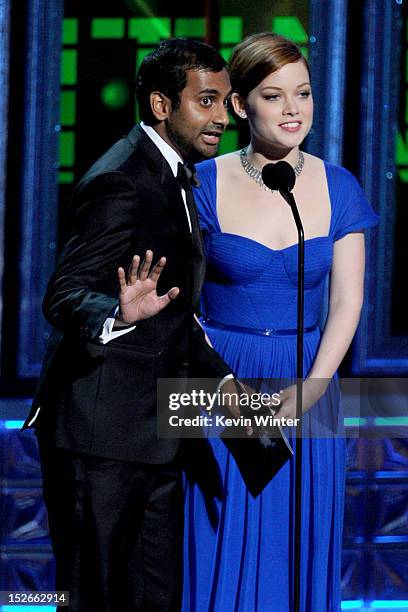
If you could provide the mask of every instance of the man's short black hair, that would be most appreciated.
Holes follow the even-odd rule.
[[[218,72],[225,68],[226,63],[216,50],[205,43],[191,39],[179,38],[173,38],[161,42],[155,50],[144,58],[138,72],[136,80],[136,97],[139,107],[139,113],[141,120],[148,125],[153,125],[159,122],[151,111],[150,100],[150,94],[154,91],[159,91],[171,100],[174,109],[180,103],[179,94],[186,86],[187,78],[186,71],[191,70],[205,70],[211,72]]]

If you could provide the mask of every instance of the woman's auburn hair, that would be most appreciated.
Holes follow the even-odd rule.
[[[300,49],[295,43],[284,37],[271,32],[264,32],[248,36],[235,47],[227,68],[231,79],[232,91],[246,98],[251,90],[255,88],[265,77],[281,68],[286,64],[303,60],[310,76],[310,69],[307,61]]]

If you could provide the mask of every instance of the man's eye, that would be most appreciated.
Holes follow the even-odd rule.
[[[201,104],[203,104],[205,106],[211,106],[212,102],[213,104],[213,99],[210,97],[206,97],[201,99]]]

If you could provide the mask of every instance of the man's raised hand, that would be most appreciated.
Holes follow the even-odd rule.
[[[161,296],[157,296],[157,283],[162,271],[166,264],[166,257],[161,257],[154,267],[150,270],[153,258],[153,251],[147,250],[144,259],[141,263],[139,255],[134,256],[126,278],[126,273],[122,267],[118,267],[118,277],[120,290],[119,295],[119,311],[116,317],[118,321],[126,325],[130,325],[140,320],[152,317],[157,314],[173,300],[177,297],[180,291],[178,287],[173,287],[165,294]]]

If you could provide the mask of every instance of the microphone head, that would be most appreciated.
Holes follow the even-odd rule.
[[[272,190],[277,190],[286,192],[290,192],[293,188],[295,184],[296,178],[295,172],[292,166],[288,162],[280,161],[279,162],[266,164],[262,170],[262,179],[265,185]]]

